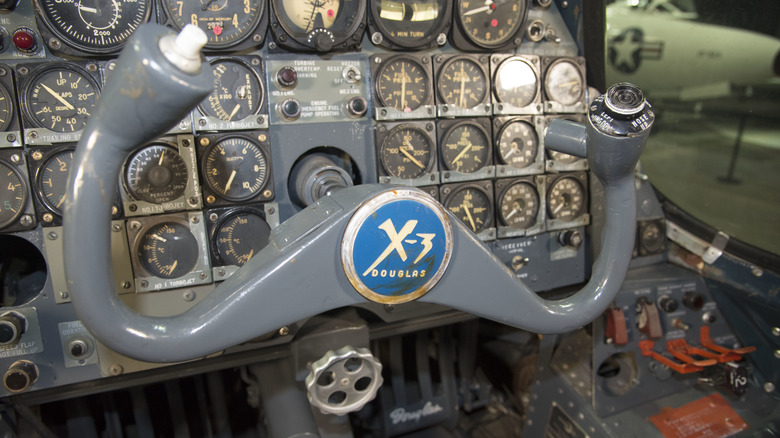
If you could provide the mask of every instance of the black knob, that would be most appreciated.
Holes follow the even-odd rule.
[[[677,309],[678,305],[677,301],[671,297],[667,295],[663,295],[658,301],[659,307],[665,312],[669,313],[673,312]]]
[[[315,49],[321,52],[327,52],[332,50],[334,42],[330,34],[325,33],[321,33],[314,38],[314,43]]]
[[[366,114],[367,110],[367,102],[365,98],[358,96],[351,98],[348,102],[347,107],[350,114],[357,117],[361,117]]]
[[[683,297],[683,304],[688,308],[692,310],[697,311],[703,307],[705,300],[703,296],[694,292],[686,292]]]
[[[297,100],[293,99],[287,99],[281,103],[280,109],[282,114],[287,118],[291,119],[295,119],[300,116],[301,110],[300,106]]]
[[[568,246],[572,247],[576,249],[579,248],[583,241],[582,235],[579,231],[575,230],[569,230],[558,233],[558,239],[559,243],[564,246]]]
[[[297,73],[295,69],[291,66],[287,66],[280,69],[277,73],[277,79],[278,83],[284,87],[291,88],[297,85]]]
[[[616,84],[609,88],[606,94],[604,102],[606,106],[606,112],[614,117],[620,118],[631,117],[636,115],[642,111],[645,107],[646,103],[644,95],[641,89],[630,83],[625,82]]]
[[[29,388],[38,378],[38,369],[32,362],[26,361],[19,361],[12,364],[11,366],[4,375],[3,382],[5,387],[8,391],[16,393],[21,392]]]
[[[7,314],[0,316],[0,345],[12,345],[18,342],[25,330],[25,321],[24,317],[16,313],[7,313]]]

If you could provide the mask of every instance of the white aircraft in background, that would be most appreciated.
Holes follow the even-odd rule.
[[[730,94],[733,86],[743,86],[766,83],[770,81],[780,84],[776,79],[780,76],[780,40],[750,31],[694,21],[698,16],[696,12],[682,10],[668,0],[620,0],[606,7],[607,23],[607,48],[606,75],[607,83],[626,81],[635,83],[656,99],[696,100],[726,96]]]

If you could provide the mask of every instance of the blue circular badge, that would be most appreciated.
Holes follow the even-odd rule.
[[[388,304],[396,304],[411,301],[427,293],[440,279],[447,267],[452,251],[452,229],[449,218],[440,205],[428,195],[415,189],[395,189],[381,193],[362,205],[351,219],[346,228],[342,242],[342,262],[349,281],[359,293],[371,301]]]

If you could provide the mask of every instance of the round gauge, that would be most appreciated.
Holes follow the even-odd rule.
[[[442,163],[449,170],[465,173],[473,173],[483,168],[488,161],[490,150],[489,146],[490,142],[487,134],[482,127],[475,123],[471,122],[464,122],[456,125],[449,129],[445,135],[443,144],[441,145]]]
[[[201,28],[208,35],[206,49],[221,49],[233,46],[243,41],[254,32],[264,12],[264,2],[247,0],[241,1],[217,0],[162,0],[167,15],[172,21],[176,29],[180,30],[187,24],[192,24]]]
[[[46,69],[39,73],[30,81],[25,94],[27,112],[35,124],[39,127],[62,133],[77,131],[83,129],[92,113],[98,99],[98,85],[88,74],[73,67],[57,67]]]
[[[539,84],[538,76],[535,71],[527,60],[517,57],[511,57],[502,62],[496,71],[494,83],[495,93],[499,101],[521,108],[527,106],[532,103],[538,94]]]
[[[376,80],[377,96],[382,106],[394,108],[399,111],[410,112],[420,107],[428,98],[429,80],[428,75],[422,66],[414,59],[407,57],[395,57],[384,63],[378,72]]]
[[[0,131],[5,131],[8,127],[12,119],[14,102],[13,102],[8,91],[4,85],[0,84]]]
[[[551,150],[547,150],[550,159],[562,163],[569,164],[574,162],[580,159],[579,157],[564,153]]]
[[[374,21],[385,39],[398,46],[408,49],[421,49],[426,47],[441,34],[446,33],[446,28],[449,23],[449,10],[452,2],[445,0],[371,0],[371,11]]]
[[[545,76],[545,89],[548,100],[556,101],[564,105],[572,105],[578,103],[582,98],[584,91],[584,80],[579,69],[574,63],[569,60],[562,59],[554,62],[549,68]]]
[[[203,172],[207,186],[220,196],[231,201],[243,201],[254,197],[263,188],[267,181],[268,163],[265,154],[259,145],[243,137],[231,137],[220,141],[211,148],[203,159]]]
[[[234,213],[225,215],[217,226],[213,236],[215,249],[221,261],[227,265],[242,266],[267,245],[271,227],[261,217],[256,214],[244,211],[239,211]]]
[[[504,163],[520,169],[527,167],[535,161],[538,153],[539,140],[536,132],[532,124],[523,120],[513,120],[504,125],[501,130],[499,135],[498,144],[499,152],[501,159]]]
[[[58,214],[62,215],[62,205],[65,199],[69,173],[74,154],[74,150],[62,150],[49,157],[38,171],[37,176],[38,191],[44,204],[52,211]]]
[[[155,204],[160,204],[175,200],[183,195],[188,181],[188,171],[184,160],[175,148],[167,145],[156,144],[144,148],[137,152],[128,160],[125,170],[125,185],[129,192],[137,199]]]
[[[493,0],[479,1],[460,1],[456,2],[457,6],[456,13],[465,35],[472,43],[483,48],[491,49],[508,44],[518,32],[525,18],[528,3],[524,0],[520,1]]]
[[[640,240],[641,247],[645,254],[654,254],[659,252],[663,249],[665,241],[665,236],[664,231],[659,223],[655,222],[650,222],[641,227]]]
[[[90,53],[109,53],[118,51],[125,43],[131,35],[140,25],[148,20],[151,8],[152,0],[77,0],[73,1],[53,0],[35,0],[35,6],[46,27],[55,35],[66,44],[79,50]]]
[[[548,192],[547,201],[550,218],[560,220],[569,221],[577,218],[585,211],[585,195],[583,186],[577,179],[570,177],[563,177],[554,182]]]
[[[411,125],[399,125],[392,129],[383,140],[381,146],[380,157],[383,166],[388,175],[404,179],[413,179],[421,176],[431,167],[433,154],[433,142],[428,133],[421,128]]]
[[[490,203],[487,194],[480,189],[470,186],[466,186],[452,194],[446,201],[446,208],[452,212],[471,229],[474,233],[478,233],[490,226],[492,221],[490,209]]]
[[[197,239],[185,223],[170,221],[157,224],[145,231],[138,242],[137,254],[144,269],[153,276],[169,279],[180,277],[192,271],[196,266],[199,255],[199,247]]]
[[[474,108],[485,100],[487,87],[487,78],[481,67],[474,61],[468,58],[457,57],[450,60],[440,69],[437,79],[438,81],[437,86],[443,103],[455,106],[459,108],[466,109]]]
[[[366,6],[366,0],[272,0],[274,14],[284,32],[301,45],[324,52],[329,51],[338,45],[344,43],[353,36],[357,30],[363,28]],[[288,36],[276,38],[283,45]],[[360,41],[356,37],[355,42]]]
[[[21,174],[11,165],[0,159],[0,189],[0,229],[4,228],[14,223],[22,214],[27,201],[27,187]]]
[[[242,61],[227,59],[219,59],[211,61],[213,72],[213,91],[198,107],[204,115],[214,117],[226,122],[243,120],[259,111],[263,101],[263,89],[262,82],[258,74],[249,66]]]
[[[527,228],[535,224],[539,209],[539,197],[535,187],[527,182],[516,182],[508,187],[502,194],[500,200],[500,218],[504,225],[520,229]]]

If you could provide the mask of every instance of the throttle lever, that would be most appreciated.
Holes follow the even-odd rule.
[[[633,251],[636,224],[634,170],[655,117],[640,90],[631,84],[618,84],[592,102],[586,126],[554,120],[547,131],[546,144],[553,149],[587,157],[592,173],[604,184],[605,200],[601,251],[594,264],[590,281],[578,292],[563,300],[547,301],[530,289],[455,217],[431,197],[417,189],[366,184],[341,190],[322,198],[272,230],[269,245],[187,312],[171,317],[153,317],[137,313],[122,302],[114,290],[110,251],[110,204],[124,156],[134,148],[164,133],[211,91],[210,67],[201,58],[201,70],[181,68],[164,53],[175,45],[159,43],[176,37],[163,27],[149,24],[139,27],[124,50],[79,143],[66,197],[64,239],[66,273],[73,306],[85,326],[107,347],[132,358],[155,362],[173,362],[201,357],[330,309],[370,302],[397,304],[413,300],[441,304],[536,333],[563,333],[586,325],[606,310],[622,285]],[[187,50],[184,65],[193,65],[192,50]]]

